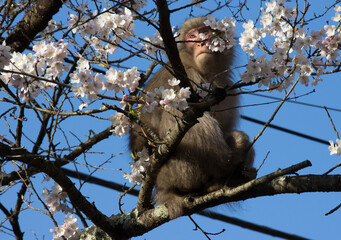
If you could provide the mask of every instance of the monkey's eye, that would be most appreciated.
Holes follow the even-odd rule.
[[[189,34],[188,32],[187,38],[192,39],[193,39],[197,38],[197,34],[194,32],[190,32]]]
[[[189,38],[196,38],[197,36],[193,33],[189,35]]]

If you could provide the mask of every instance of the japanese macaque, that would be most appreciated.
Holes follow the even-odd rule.
[[[174,219],[184,214],[183,201],[185,197],[191,194],[196,196],[203,195],[216,190],[225,185],[233,187],[256,178],[256,171],[253,167],[254,155],[254,149],[247,150],[250,143],[248,137],[244,132],[235,130],[236,123],[239,117],[237,107],[239,103],[238,95],[233,96],[229,95],[217,105],[213,106],[211,112],[206,112],[186,134],[175,151],[161,168],[156,178],[156,193],[155,200],[157,204],[167,203],[170,218]],[[205,16],[193,19],[187,20],[182,26],[179,32],[178,47],[181,59],[194,90],[204,83],[212,83],[212,89],[232,86],[231,75],[229,68],[233,60],[233,49],[226,50],[222,53],[210,51],[205,42],[211,39],[215,31],[204,25]],[[169,112],[158,108],[151,113],[141,113],[141,121],[153,131],[162,140],[166,135],[176,124],[176,116],[181,116],[181,111],[174,109]],[[161,68],[145,86],[145,91],[153,91],[161,86],[169,88],[168,80],[174,78],[166,68]],[[132,151],[139,151],[148,144],[141,131],[141,127],[137,127],[131,131],[130,144]],[[206,35],[206,40],[202,41],[202,33]],[[228,94],[234,93],[232,89]]]

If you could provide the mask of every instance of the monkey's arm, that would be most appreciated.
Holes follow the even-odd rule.
[[[140,116],[140,120],[144,126],[137,126],[131,130],[130,137],[129,145],[131,150],[136,152],[141,150],[143,147],[148,145],[148,137],[151,141],[149,143],[153,144],[153,141],[156,141],[162,137],[160,133],[160,122],[162,124],[164,111],[157,107],[150,113],[143,113],[141,110]],[[162,68],[151,78],[147,84],[144,89],[147,92],[153,92],[157,88],[163,86],[166,88],[170,87],[167,80],[172,78],[172,76],[166,68]]]

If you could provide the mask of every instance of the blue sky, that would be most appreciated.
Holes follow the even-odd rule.
[[[306,193],[304,194],[288,194],[277,196],[252,199],[229,206],[219,206],[212,209],[217,212],[290,233],[313,239],[338,239],[341,232],[339,225],[341,214],[340,210],[329,216],[323,215],[341,203],[340,193]],[[322,174],[341,161],[341,157],[329,156],[328,146],[272,129],[268,128],[255,145],[256,155],[255,164],[256,168],[261,164],[267,153],[270,152],[267,159],[258,174],[262,176],[280,168],[284,168],[308,159],[312,162],[313,166],[299,172],[299,174]],[[271,123],[293,130],[326,140],[336,140],[336,135],[324,109],[317,108],[291,103],[285,103]],[[299,85],[295,91],[296,97],[314,90],[316,91],[297,100],[302,102],[341,109],[339,94],[341,87],[340,74],[323,76],[323,81],[315,87]],[[127,149],[127,138],[111,137],[98,145],[86,159],[88,163],[96,165],[113,155],[122,154],[114,157],[105,167],[113,169],[122,168],[128,172],[130,158]],[[192,231],[195,227],[188,217],[181,217],[135,239],[206,239],[200,231]],[[212,239],[274,239],[273,237],[204,217],[193,215],[198,224],[207,232],[218,232],[225,228],[227,230],[219,236],[212,236]],[[49,239],[53,236],[48,230],[53,227],[52,221],[40,212],[29,209],[20,214],[20,221],[22,229],[25,233],[25,239],[35,239],[35,234],[38,239]],[[95,202],[96,206],[107,215],[118,213],[118,192],[89,184],[82,186],[82,192],[89,197],[90,202]],[[109,122],[85,117],[75,117],[62,124],[68,134],[70,130],[84,141],[89,129],[99,132],[109,126]],[[264,121],[268,120],[279,103],[242,108],[240,113]],[[126,183],[120,171],[100,170],[94,176],[120,183]],[[262,126],[245,120],[241,120],[238,128],[244,131],[252,138],[258,134]],[[13,207],[13,203],[16,199],[17,185],[0,196],[0,201],[8,207]],[[246,105],[271,101],[266,98],[250,95],[242,95],[242,105]],[[125,196],[123,209],[128,213],[135,206],[137,198],[130,196]],[[245,17],[255,18],[259,8],[259,1],[249,2],[250,11]],[[26,124],[31,128],[27,135],[35,136],[36,132],[33,127],[38,123],[34,120],[34,113],[28,113],[29,120]],[[42,175],[37,175],[34,180],[37,191],[41,194],[43,186],[47,187],[53,183],[42,183]],[[341,130],[341,112],[329,111],[332,117],[337,129]],[[188,16],[188,12],[172,17],[171,25],[180,25]],[[311,6],[310,13],[317,11],[322,11],[325,2],[319,1],[310,1]],[[246,63],[247,57],[238,49],[236,65],[242,65]],[[142,37],[152,35],[154,30],[136,29],[136,33]],[[220,19],[231,14],[226,9],[218,12],[215,16]],[[315,30],[325,24],[323,19],[315,22],[310,28]],[[273,92],[264,94],[282,98],[284,93]],[[147,67],[136,61],[131,63],[140,69]],[[8,105],[0,103],[0,112],[6,111]],[[0,119],[0,132],[5,131],[5,123]],[[33,206],[42,208],[33,195]],[[0,239],[12,239],[8,236],[0,232]],[[60,214],[56,214],[57,218],[61,224],[64,217]],[[58,18],[66,18],[65,11],[58,14]],[[237,27],[238,34],[242,30],[239,23]],[[87,172],[84,167],[79,166],[80,171]],[[340,174],[341,170],[335,170],[334,174]],[[77,139],[73,138],[73,144],[77,144]],[[5,218],[0,212],[0,220]],[[334,14],[328,14],[329,18]]]

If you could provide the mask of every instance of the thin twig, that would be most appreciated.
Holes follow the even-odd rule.
[[[338,210],[340,207],[341,209],[341,202],[340,204],[331,210],[327,213],[324,215],[326,216],[331,214]]]
[[[340,137],[338,131],[337,131],[332,119],[328,111],[326,106],[324,106],[324,108],[329,118],[334,130],[336,134],[338,139],[340,139]]]
[[[192,221],[196,228],[197,229],[193,229],[195,230],[199,229],[205,236],[207,239],[211,240],[211,239],[205,231],[195,222],[193,218],[189,215],[190,216],[188,216],[191,221]]]
[[[327,175],[337,168],[341,166],[341,163],[340,163],[336,165],[332,168],[323,174],[321,175]]]
[[[45,213],[42,209],[41,212],[42,212],[51,218],[52,221],[55,227],[58,227],[58,224],[49,208],[45,202],[45,201],[42,200],[40,196],[37,192],[31,180],[26,171],[25,170],[26,178],[27,180],[30,185],[32,190],[45,209],[46,211]],[[31,205],[27,205],[33,209],[35,209],[30,206]],[[23,197],[25,196],[22,196],[22,200],[24,200]],[[27,204],[26,201],[25,203]]]
[[[268,151],[265,157],[260,165],[256,171],[258,172],[265,162],[270,152],[271,151]]]
[[[120,208],[125,204],[121,203],[121,201],[126,194],[132,190],[137,186],[137,184],[136,182],[133,186],[128,189],[127,189],[121,194],[119,194],[120,198],[119,196],[119,209],[122,214],[124,214],[124,211]]]
[[[299,78],[297,78],[297,79],[293,85],[282,100],[281,102],[275,110],[274,112],[268,121],[263,127],[256,137],[254,137],[254,138],[250,144],[247,150],[251,149],[251,148],[254,144],[259,138],[272,121],[288,97],[294,89],[298,82],[299,82]]]

